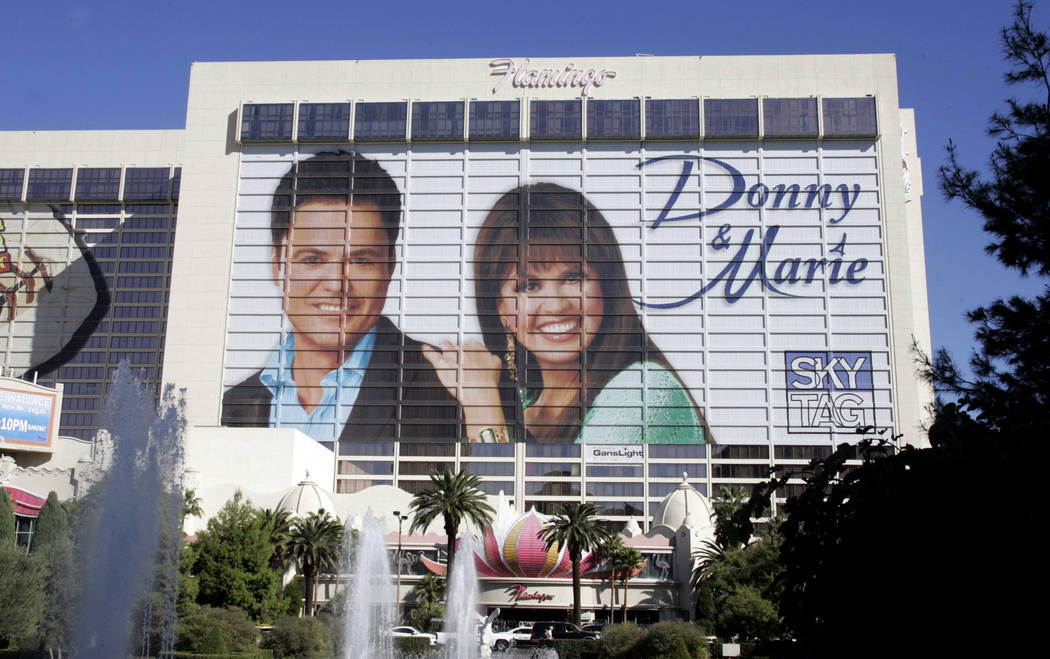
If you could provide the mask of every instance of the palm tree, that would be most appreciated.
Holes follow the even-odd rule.
[[[322,509],[319,513],[313,511],[305,518],[296,519],[290,531],[288,547],[289,555],[298,565],[304,577],[305,595],[305,614],[311,617],[314,613],[315,592],[317,576],[321,571],[336,566],[339,560],[343,529],[342,525],[326,511]]]
[[[623,581],[622,623],[627,623],[628,593],[628,589],[629,581],[634,571],[640,569],[643,564],[643,557],[639,551],[631,547],[622,544],[619,550],[612,559],[614,563],[616,570],[620,575]]]
[[[264,526],[268,529],[270,536],[270,541],[273,551],[270,561],[271,568],[279,572],[283,572],[291,558],[289,554],[289,544],[292,527],[292,516],[288,510],[280,510],[264,509],[261,513],[261,519]]]
[[[196,493],[194,489],[191,488],[184,490],[183,510],[182,511],[183,517],[192,517],[203,518],[202,499]]]
[[[444,609],[441,603],[445,596],[445,581],[439,576],[432,574],[425,574],[413,591],[418,607],[412,610],[410,617],[415,625],[422,630],[429,631],[431,620],[436,617],[444,617]]]
[[[540,537],[544,539],[548,552],[556,545],[566,547],[572,564],[573,594],[573,622],[578,626],[581,621],[580,601],[581,595],[581,580],[580,565],[583,552],[596,547],[613,535],[597,518],[600,509],[596,504],[580,503],[565,503],[560,505],[560,514],[552,519],[548,525],[540,532]]]
[[[615,586],[617,574],[617,555],[625,549],[622,539],[618,534],[613,534],[609,540],[602,544],[599,550],[603,561],[609,570],[610,591],[609,614],[609,624],[615,623]]]
[[[409,532],[424,531],[438,516],[442,517],[448,545],[447,550],[448,572],[451,572],[455,556],[455,540],[461,524],[465,519],[480,528],[490,524],[495,511],[487,502],[484,494],[478,487],[481,481],[480,476],[462,471],[454,474],[448,470],[430,474],[432,488],[416,494],[411,503],[410,508],[414,516]]]

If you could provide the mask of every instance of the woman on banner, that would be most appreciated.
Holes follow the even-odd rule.
[[[672,366],[648,336],[634,306],[619,245],[608,222],[597,209],[578,192],[554,184],[538,183],[510,190],[497,201],[480,228],[474,252],[475,303],[484,343],[470,342],[458,347],[444,341],[439,349],[428,348],[423,352],[435,367],[444,386],[461,402],[470,442],[524,441],[547,443],[583,442],[601,444],[704,443],[707,436],[702,414]]]

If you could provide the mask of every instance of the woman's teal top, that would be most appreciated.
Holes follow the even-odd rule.
[[[636,362],[613,377],[598,394],[585,416],[577,443],[613,444],[705,444],[703,427],[695,406],[679,379],[665,367],[655,362]]]
[[[677,377],[665,367],[655,362],[636,362],[615,375],[597,395],[585,416],[575,443],[612,444],[705,444],[703,426],[692,400]],[[534,401],[523,391],[524,406],[528,407]]]

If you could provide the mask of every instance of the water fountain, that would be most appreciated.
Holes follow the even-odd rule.
[[[396,623],[396,596],[394,578],[382,523],[369,512],[364,517],[355,547],[351,547],[352,540],[351,525],[348,520],[345,536],[343,574],[350,574],[349,588],[345,588],[344,659],[382,658],[393,657],[393,641],[390,630]]]
[[[184,402],[169,385],[157,406],[151,388],[134,376],[126,361],[121,363],[110,383],[102,423],[103,429],[87,479],[91,483],[88,495],[82,501],[78,528],[83,564],[79,578],[78,617],[74,639],[77,656],[83,659],[120,657],[128,653],[134,614],[140,613],[143,638],[135,642],[144,653],[173,651],[179,550],[181,544],[182,472],[182,438],[185,427]],[[155,628],[159,647],[150,647]]]
[[[475,564],[475,542],[468,533],[458,544],[454,563],[451,572],[446,603],[445,630],[447,639],[444,652],[445,659],[476,659],[480,656],[479,619],[478,609],[479,599],[477,572]]]

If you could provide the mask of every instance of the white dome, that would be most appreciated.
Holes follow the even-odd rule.
[[[678,487],[667,495],[660,503],[653,518],[652,528],[663,526],[676,531],[684,524],[705,526],[709,525],[712,515],[712,510],[706,498],[689,483],[687,475],[683,473],[683,478]]]
[[[309,480],[309,474],[307,474],[306,480],[302,481],[296,486],[288,490],[281,498],[277,505],[277,510],[287,510],[291,516],[305,517],[313,512],[318,512],[323,509],[334,517],[338,517],[334,503],[329,493],[319,487],[317,483]]]

